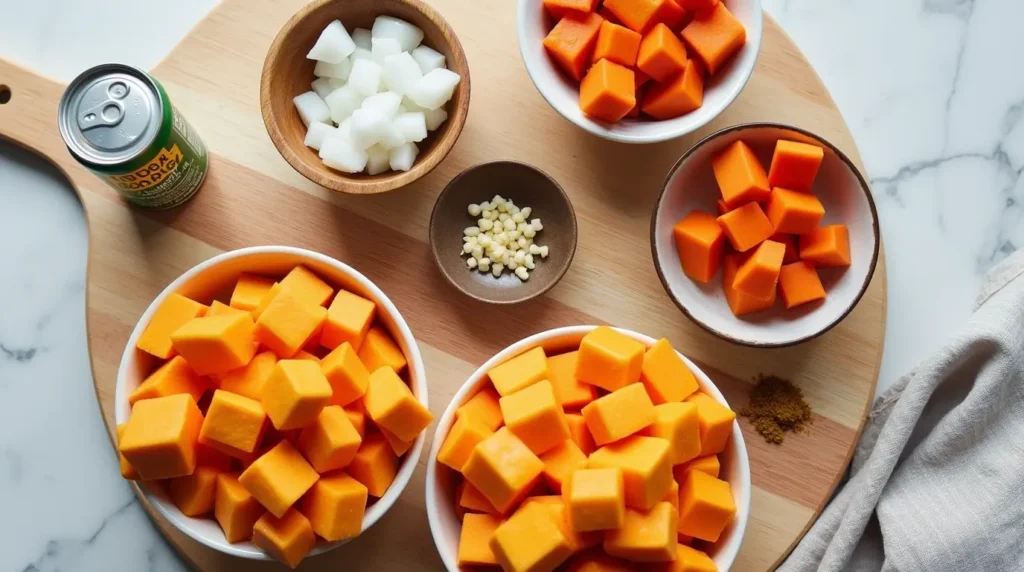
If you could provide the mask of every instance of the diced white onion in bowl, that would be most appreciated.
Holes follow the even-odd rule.
[[[418,147],[413,143],[407,143],[395,148],[390,151],[389,162],[391,169],[399,171],[408,171],[412,166],[418,153]]]
[[[340,123],[349,117],[356,110],[360,107],[365,97],[364,95],[354,88],[350,82],[329,94],[325,100],[326,104],[329,109],[330,119],[336,123]]]
[[[382,79],[385,86],[392,91],[402,96],[410,92],[423,75],[419,65],[408,52],[386,56],[382,72]]]
[[[387,137],[389,133],[390,121],[384,113],[376,109],[360,109],[353,113],[351,119],[351,139],[357,148],[366,149],[380,142]]]
[[[420,79],[412,89],[409,95],[411,100],[421,107],[432,110],[440,107],[451,98],[457,85],[461,79],[459,75],[446,69],[440,68],[429,72]]]
[[[365,169],[368,159],[366,151],[355,146],[352,141],[339,137],[328,137],[323,142],[319,154],[325,165],[343,172],[355,174],[361,172]]]
[[[361,48],[367,50],[371,50],[371,40],[372,36],[370,30],[363,28],[357,28],[352,31],[351,36],[357,48]]]
[[[347,80],[351,70],[351,61],[347,58],[345,58],[339,63],[334,64],[322,61],[317,61],[314,70],[314,75],[318,77],[336,78],[343,80]]]
[[[325,123],[315,122],[310,124],[304,142],[305,145],[316,150],[320,149],[325,138],[338,129]]]
[[[292,98],[301,119],[307,127],[311,124],[317,122],[328,122],[331,118],[331,113],[325,101],[313,90]]]
[[[323,31],[306,58],[337,64],[349,56],[355,49],[355,44],[340,20],[333,20]]]
[[[428,132],[426,124],[425,116],[423,112],[408,112],[399,114],[393,119],[392,123],[405,142],[419,142],[426,138]]]
[[[377,92],[380,84],[382,71],[380,66],[374,61],[360,59],[353,62],[353,66],[348,79],[348,84],[365,96],[369,96]]]
[[[402,53],[401,46],[397,40],[390,38],[373,38],[371,52],[372,58],[378,65],[383,66],[386,58],[392,55],[396,55]]]
[[[312,90],[323,99],[326,99],[331,93],[345,85],[345,81],[337,78],[319,77],[311,83]]]
[[[402,98],[399,94],[392,92],[383,92],[377,93],[368,97],[362,102],[361,109],[373,109],[381,112],[390,122],[398,113]]]
[[[423,75],[435,69],[444,68],[446,64],[445,56],[437,51],[427,46],[420,45],[411,52],[411,56],[419,66]]]

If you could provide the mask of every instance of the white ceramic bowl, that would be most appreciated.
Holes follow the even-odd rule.
[[[542,346],[549,355],[577,350],[584,335],[598,327],[593,325],[556,328],[538,333],[513,344],[499,352],[483,364],[465,382],[453,398],[439,421],[427,461],[426,492],[426,506],[431,533],[442,560],[450,572],[462,571],[456,563],[461,524],[455,513],[456,472],[436,460],[439,449],[455,421],[455,410],[471,397],[490,380],[485,373],[494,366],[535,347]],[[732,436],[726,449],[721,455],[721,477],[730,483],[737,508],[736,517],[709,552],[721,572],[727,572],[738,554],[745,530],[750,508],[751,483],[748,455],[738,422],[734,422]],[[690,360],[679,354],[687,366],[694,374],[702,390],[723,404],[728,405],[724,397],[711,380]],[[649,347],[656,342],[654,338],[628,330],[615,328],[620,332],[637,340]]]
[[[652,217],[651,230],[652,253],[658,274],[669,296],[684,313],[704,329],[728,341],[755,347],[783,347],[809,340],[829,330],[849,314],[866,291],[876,266],[880,243],[878,216],[867,182],[849,158],[829,142],[805,130],[777,124],[746,124],[730,127],[708,136],[685,153],[669,172]],[[712,156],[740,138],[748,143],[767,170],[777,139],[786,139],[816,144],[824,148],[824,158],[812,189],[827,210],[821,225],[845,223],[849,231],[852,265],[848,268],[819,268],[819,274],[826,291],[825,301],[786,310],[779,300],[773,309],[741,317],[732,315],[722,291],[721,270],[707,285],[694,281],[683,274],[671,227],[696,208],[717,215],[716,200],[721,197],[711,166]]]
[[[163,290],[145,311],[131,335],[119,366],[115,395],[115,419],[118,424],[126,422],[132,412],[127,398],[151,369],[154,361],[152,357],[136,349],[136,342],[156,310],[171,293],[178,293],[205,303],[216,297],[229,295],[234,282],[240,273],[247,272],[271,276],[283,276],[296,265],[305,265],[336,288],[343,288],[377,303],[377,319],[385,326],[402,349],[408,361],[410,386],[415,396],[426,406],[427,402],[426,371],[416,342],[409,327],[391,300],[372,282],[353,268],[328,256],[307,250],[283,246],[260,246],[226,252],[202,262],[182,275]],[[209,518],[190,518],[181,513],[161,488],[153,488],[140,481],[138,485],[147,499],[166,520],[183,533],[208,547],[230,555],[257,560],[271,560],[262,550],[250,542],[228,543],[215,519]],[[411,479],[425,442],[425,431],[402,459],[396,478],[383,497],[367,507],[361,527],[364,532],[379,520],[395,503]],[[329,543],[320,540],[309,555],[316,555],[330,550],[348,541]]]
[[[543,8],[543,0],[519,0],[517,22],[519,48],[530,78],[544,99],[561,115],[579,127],[602,138],[627,143],[654,143],[681,137],[696,131],[714,119],[732,103],[743,89],[752,73],[759,53],[762,36],[762,11],[761,0],[723,0],[727,7],[746,29],[746,44],[715,76],[706,81],[702,107],[681,117],[667,120],[637,119],[626,118],[614,125],[588,118],[579,108],[579,89],[577,84],[566,77],[548,55],[541,42],[555,24]]]

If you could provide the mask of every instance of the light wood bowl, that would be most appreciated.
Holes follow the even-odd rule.
[[[461,132],[467,117],[470,95],[469,65],[462,47],[453,30],[437,11],[420,0],[315,0],[296,13],[278,33],[267,54],[261,76],[260,99],[262,116],[269,135],[279,152],[292,167],[308,179],[329,189],[352,194],[371,194],[385,192],[407,185],[425,175],[438,165],[453,147]],[[453,97],[446,105],[448,120],[419,145],[420,152],[412,168],[407,172],[397,171],[371,176],[363,174],[348,174],[333,170],[324,165],[316,151],[304,145],[306,129],[292,103],[294,97],[310,90],[315,62],[305,57],[327,24],[336,19],[341,21],[350,32],[356,28],[371,28],[375,17],[386,14],[405,20],[422,29],[425,34],[423,43],[445,55],[447,67],[462,77]]]

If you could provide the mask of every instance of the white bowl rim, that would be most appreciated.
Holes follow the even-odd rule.
[[[598,325],[577,325],[555,328],[537,333],[512,344],[498,352],[473,372],[452,398],[438,422],[426,463],[425,497],[429,526],[439,555],[449,572],[461,572],[453,555],[442,550],[437,541],[440,528],[440,509],[432,494],[436,487],[437,471],[437,454],[452,424],[455,411],[467,397],[485,378],[486,372],[496,365],[527,350],[540,345],[550,339],[566,336],[583,335],[599,327]],[[741,547],[750,511],[751,493],[751,483],[749,457],[738,421],[734,421],[732,431],[732,446],[736,451],[735,461],[739,472],[740,498],[737,504],[736,528],[732,534],[736,541],[727,559],[723,572],[730,568]],[[697,365],[684,355],[676,351],[699,382],[700,388],[721,403],[728,406],[727,401],[714,383]],[[650,347],[657,339],[628,329],[612,327],[617,331],[633,338]]]
[[[326,255],[306,249],[288,246],[254,246],[224,252],[197,264],[169,284],[151,303],[139,319],[125,347],[119,367],[115,387],[115,424],[124,423],[130,410],[127,404],[127,391],[125,387],[129,375],[128,366],[139,337],[157,309],[170,294],[178,291],[185,284],[209,269],[229,260],[253,255],[280,254],[304,258],[335,268],[348,276],[372,294],[388,315],[392,317],[408,349],[407,358],[410,370],[410,378],[416,396],[424,406],[428,406],[428,393],[425,368],[419,348],[410,328],[391,300],[367,277],[347,264]],[[186,517],[171,503],[166,502],[141,482],[131,481],[138,493],[179,531],[205,546],[230,555],[247,559],[268,561],[273,559],[250,542],[228,543],[225,538],[214,539],[193,530],[192,521],[210,519]],[[420,434],[403,460],[395,479],[383,496],[365,512],[361,534],[373,526],[395,503],[410,481],[422,452],[426,435],[425,431]],[[331,550],[352,540],[325,542],[319,540],[308,556],[314,556]]]
[[[523,21],[531,15],[527,13],[529,0],[518,0],[517,17],[517,39],[522,60],[529,76],[536,89],[551,108],[566,120],[592,134],[602,138],[622,143],[639,144],[657,143],[677,139],[698,131],[726,111],[745,88],[755,69],[759,58],[763,36],[764,11],[760,0],[751,0],[755,5],[758,16],[756,24],[757,31],[752,45],[755,55],[749,69],[742,74],[740,79],[732,84],[721,104],[720,108],[702,121],[698,121],[687,128],[674,132],[647,135],[643,134],[626,135],[602,128],[590,122],[581,122],[564,114],[537,82],[541,70],[537,61],[527,56],[524,46],[526,41]]]
[[[872,281],[877,265],[881,244],[879,216],[869,185],[861,171],[843,151],[823,137],[803,128],[776,122],[748,122],[727,127],[706,136],[685,151],[669,170],[664,180],[652,212],[650,228],[650,238],[651,252],[657,274],[665,292],[682,313],[704,330],[728,342],[750,347],[763,348],[783,348],[797,345],[818,337],[829,331],[845,319],[859,303]],[[872,255],[867,274],[857,294],[851,301],[849,305],[839,316],[819,330],[801,337],[780,342],[762,342],[736,337],[712,327],[693,316],[684,303],[675,295],[670,287],[659,262],[656,237],[657,220],[671,181],[683,164],[696,150],[716,139],[730,133],[750,129],[775,129],[792,131],[813,139],[826,146],[841,160],[854,175],[858,182],[859,187],[866,199],[871,213],[873,245]]]

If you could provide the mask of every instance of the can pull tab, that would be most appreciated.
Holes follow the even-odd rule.
[[[122,102],[129,94],[129,86],[124,82],[115,79],[107,88],[107,99],[93,106],[80,111],[78,117],[79,128],[83,131],[98,127],[112,127],[118,125],[125,118],[125,108]]]

